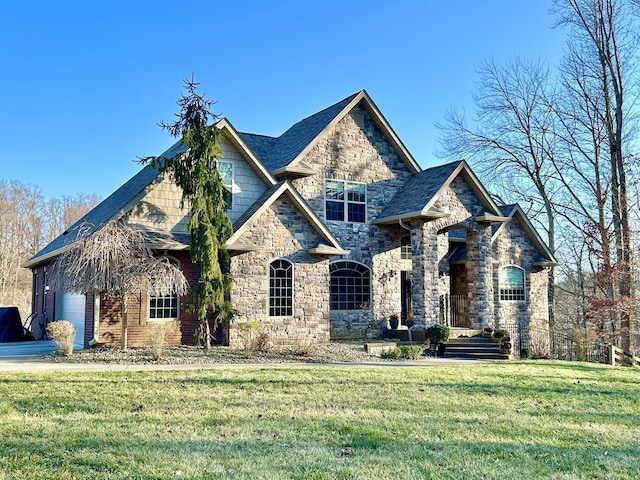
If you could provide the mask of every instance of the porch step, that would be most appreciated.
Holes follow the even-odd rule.
[[[484,360],[509,360],[509,355],[500,353],[498,349],[498,344],[491,341],[491,339],[485,338],[480,335],[465,337],[459,337],[451,338],[446,344],[446,350],[445,357]]]

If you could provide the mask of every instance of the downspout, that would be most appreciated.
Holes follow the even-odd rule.
[[[410,232],[412,231],[410,227],[401,219],[398,220],[400,226],[404,229]]]
[[[99,330],[100,294],[94,294],[94,298],[93,319],[94,320],[93,325],[93,338],[88,342],[89,346],[93,346],[98,342]]]

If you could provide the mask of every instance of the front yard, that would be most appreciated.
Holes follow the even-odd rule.
[[[428,367],[402,367],[400,363],[385,367],[254,367],[240,366],[181,371],[56,372],[0,373],[0,479],[193,479],[235,478],[240,479],[439,479],[464,478],[509,479],[640,478],[640,373],[636,370],[591,364],[534,361]]]

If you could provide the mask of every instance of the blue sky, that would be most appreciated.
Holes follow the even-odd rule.
[[[473,111],[472,94],[480,60],[491,57],[500,62],[514,56],[558,62],[564,44],[564,31],[552,29],[551,0],[347,1],[190,1],[144,0],[40,1],[2,2],[0,38],[0,138],[3,148],[0,154],[0,178],[38,185],[47,198],[82,192],[107,196],[138,171],[137,157],[162,153],[174,140],[156,124],[174,119],[183,79],[194,74],[207,98],[217,100],[214,111],[229,119],[238,130],[277,136],[294,123],[362,89],[366,89],[420,165],[427,168],[440,162],[432,153],[438,148],[435,124],[452,107]]]

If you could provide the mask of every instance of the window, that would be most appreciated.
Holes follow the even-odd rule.
[[[224,187],[223,196],[225,203],[225,210],[229,210],[232,208],[233,198],[232,192],[233,174],[233,165],[231,162],[221,161],[217,161],[217,169],[221,178]]]
[[[326,213],[327,220],[347,221],[357,223],[364,223],[366,220],[366,184],[362,183],[349,182],[334,180],[326,180],[325,185]]]
[[[370,270],[365,266],[356,262],[346,261],[338,261],[330,264],[330,309],[335,310],[344,310],[363,309],[367,308],[370,301]]]
[[[269,266],[269,316],[289,316],[293,315],[293,264],[287,260],[279,259],[271,262]]]
[[[515,266],[506,266],[499,269],[499,292],[501,301],[525,301],[525,292],[524,271],[522,268]]]
[[[179,298],[177,294],[172,294],[170,295],[149,295],[149,311],[148,316],[149,320],[179,320]],[[177,260],[172,258],[168,258],[169,262],[177,266],[180,266]]]
[[[401,238],[401,259],[408,259],[408,260],[412,259],[412,249],[410,236],[405,236]]]

